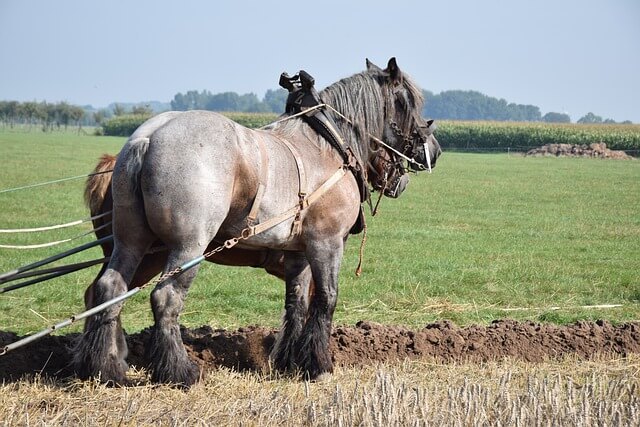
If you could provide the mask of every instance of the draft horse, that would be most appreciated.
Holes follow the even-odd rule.
[[[113,224],[114,247],[109,264],[93,286],[90,304],[100,304],[126,292],[147,253],[159,240],[167,252],[163,272],[168,272],[203,254],[212,241],[244,236],[237,245],[238,249],[257,251],[282,250],[286,286],[285,311],[282,327],[270,356],[274,367],[280,370],[298,370],[311,380],[333,370],[329,346],[332,319],[337,299],[339,271],[345,242],[360,213],[360,194],[356,178],[346,170],[343,158],[300,118],[278,122],[265,130],[250,130],[212,111],[164,112],[148,120],[133,133],[118,156],[112,176]],[[420,165],[434,167],[441,150],[421,115],[423,100],[421,90],[398,66],[393,57],[384,70],[367,61],[367,70],[332,84],[320,93],[321,100],[339,112],[332,117],[359,164],[365,165],[377,159],[380,152],[376,140],[382,140]],[[182,342],[178,322],[189,287],[198,271],[197,265],[158,284],[150,295],[155,324],[147,351],[150,360],[152,381],[190,386],[199,379],[199,369],[188,357]],[[122,307],[120,302],[89,318],[75,348],[74,364],[79,377],[98,377],[105,382],[126,382],[126,343],[119,318]],[[256,234],[245,234],[251,224],[264,225],[290,211],[293,205],[295,214],[287,216]],[[309,283],[314,282],[313,298],[309,298]]]

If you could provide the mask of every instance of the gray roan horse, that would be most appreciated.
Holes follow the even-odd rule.
[[[264,130],[249,130],[213,111],[165,112],[147,121],[134,132],[118,156],[112,180],[114,250],[107,268],[94,286],[95,305],[125,293],[145,253],[159,239],[169,251],[164,272],[169,272],[203,254],[210,242],[246,235],[250,213],[258,226],[298,208],[279,223],[238,242],[238,248],[258,250],[276,249],[284,251],[286,294],[283,324],[271,354],[272,366],[283,371],[300,371],[306,378],[315,379],[334,368],[328,346],[338,290],[338,276],[345,242],[360,213],[360,197],[357,182],[351,173],[345,173],[344,161],[331,146],[300,118],[279,122]],[[423,101],[421,90],[399,68],[393,57],[384,70],[367,61],[367,70],[333,84],[320,93],[321,101],[341,112],[333,117],[343,138],[361,165],[365,165],[376,158],[379,148],[373,137],[380,139],[424,166],[435,164],[441,149],[421,116]],[[181,338],[178,320],[188,290],[198,270],[198,265],[157,285],[150,295],[155,324],[147,351],[151,364],[152,381],[188,386],[199,380],[199,369],[188,357]],[[102,382],[126,383],[126,343],[119,316],[122,306],[120,302],[89,318],[75,349],[74,364],[79,377],[99,377]]]

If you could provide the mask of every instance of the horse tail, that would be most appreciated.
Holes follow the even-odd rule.
[[[143,164],[145,156],[149,147],[149,143],[150,141],[148,137],[139,137],[134,139],[130,139],[127,145],[128,150],[126,163],[125,166],[126,175],[129,177],[132,187],[136,192],[140,190],[138,185],[139,177]]]
[[[116,162],[116,157],[108,154],[103,154],[93,172],[89,177],[86,182],[84,194],[84,199],[86,204],[89,209],[92,216],[102,213],[102,209],[111,181],[112,176],[110,172],[112,171]]]
[[[145,156],[149,147],[150,139],[152,134],[179,115],[185,113],[181,111],[170,111],[159,114],[149,119],[137,128],[131,136],[119,156],[125,158],[124,169],[119,169],[125,172],[131,186],[130,188],[137,194],[139,194],[139,178]]]

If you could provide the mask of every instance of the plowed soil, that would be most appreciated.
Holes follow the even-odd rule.
[[[447,321],[440,321],[416,330],[361,321],[354,326],[334,327],[330,344],[335,364],[345,366],[360,366],[374,362],[389,362],[405,359],[421,359],[443,362],[484,362],[508,358],[533,362],[540,362],[573,355],[581,359],[623,357],[630,353],[640,353],[640,321],[615,326],[605,321],[583,322],[563,326],[506,320],[498,320],[487,326],[474,325],[459,327]],[[221,366],[242,370],[265,370],[268,365],[268,355],[275,338],[275,330],[257,326],[251,326],[233,331],[215,330],[209,327],[182,330],[183,339],[191,358],[206,371]],[[71,345],[78,334],[60,336],[49,336],[0,357],[0,380],[13,381],[27,374],[39,373],[58,378],[74,375],[69,366]],[[145,368],[144,349],[150,334],[149,329],[128,336],[129,364]],[[20,339],[14,333],[0,331],[0,347]]]

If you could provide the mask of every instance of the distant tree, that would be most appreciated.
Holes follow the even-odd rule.
[[[46,124],[48,115],[47,110],[47,106],[46,102],[41,102],[43,103],[38,103],[36,104],[36,108],[34,114],[34,121],[39,123],[42,124],[42,130],[46,132]]]
[[[542,118],[543,123],[544,122],[551,123],[570,123],[571,121],[570,116],[564,113],[551,112],[547,112]]]
[[[71,106],[66,102],[62,102],[55,105],[54,104],[55,114],[58,126],[60,126],[60,124],[64,125],[65,129],[66,130],[71,119]]]
[[[171,109],[175,111],[186,111],[187,109],[187,104],[185,100],[185,95],[181,93],[177,93],[171,102]]]
[[[584,116],[579,119],[578,119],[577,123],[586,124],[595,124],[602,123],[603,121],[602,117],[598,116],[591,112],[589,112]]]
[[[97,125],[101,125],[103,123],[107,116],[106,117],[106,112],[103,110],[99,110],[93,113],[93,118],[95,122]]]
[[[19,116],[24,119],[29,126],[29,130],[33,124],[37,119],[37,115],[39,107],[37,102],[32,101],[30,102],[24,102],[19,106],[20,112]]]
[[[269,106],[259,100],[254,93],[240,95],[235,92],[224,92],[222,93],[214,94],[209,97],[204,107],[206,110],[217,111],[258,112],[270,112]]]
[[[240,108],[240,97],[237,93],[233,92],[222,92],[214,95],[210,97],[205,106],[205,109],[213,111],[242,111]]]
[[[120,104],[115,104],[113,108],[113,114],[116,116],[121,116],[126,114],[126,111],[125,107]]]
[[[276,113],[280,114],[284,112],[286,103],[286,100],[288,96],[288,92],[284,89],[279,89],[273,90],[269,89],[265,94],[263,102],[269,107],[270,111]]]
[[[131,113],[135,115],[152,115],[153,111],[152,108],[148,105],[138,105],[133,107]]]
[[[239,99],[240,103],[239,107],[239,111],[246,112],[269,112],[271,111],[270,107],[259,99],[255,93],[249,93],[240,96]]]
[[[78,126],[78,130],[82,128],[82,120],[85,115],[85,113],[84,109],[78,106],[75,106],[71,105],[69,111],[69,116],[72,121]]]
[[[206,105],[212,95],[209,91],[204,90],[200,92],[192,90],[184,94],[180,93],[176,94],[171,102],[171,109],[177,111],[183,111],[199,109],[206,109]]]
[[[615,120],[608,118],[603,121],[604,124],[616,124],[617,122]]]
[[[8,101],[3,103],[2,108],[2,112],[3,120],[7,122],[11,128],[13,126],[17,120],[19,115],[20,105],[17,101]]]
[[[488,96],[476,91],[451,90],[435,94],[425,93],[428,98],[422,115],[438,119],[470,120],[523,121],[541,121],[541,114],[538,106],[509,103],[505,100]]]

